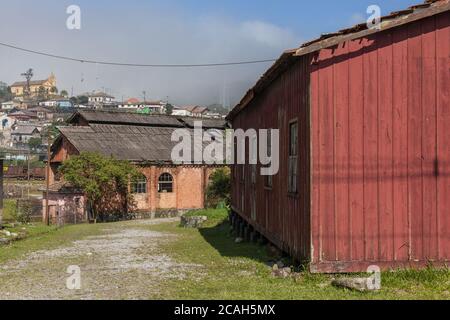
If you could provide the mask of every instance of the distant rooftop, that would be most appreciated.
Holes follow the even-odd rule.
[[[88,93],[84,94],[85,96],[90,97],[101,97],[114,99],[114,97],[104,92],[90,92],[92,93]]]

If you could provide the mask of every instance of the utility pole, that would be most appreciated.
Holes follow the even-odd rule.
[[[33,73],[33,69],[29,68],[26,72],[21,74],[22,77],[23,75],[26,79],[27,85],[26,92],[27,90],[27,96],[29,96],[31,92],[30,85],[31,78],[32,78],[34,74]]]
[[[48,137],[47,144],[48,142],[47,149],[47,157],[46,176],[46,190],[45,209],[46,223],[48,227],[50,225],[49,208],[49,194],[50,180],[49,182],[50,170],[50,132],[48,132],[47,139]]]
[[[146,92],[144,89],[143,93],[144,101],[143,101],[145,105],[146,101]]]

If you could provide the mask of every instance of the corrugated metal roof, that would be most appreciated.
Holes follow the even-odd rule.
[[[253,100],[257,93],[261,91],[283,72],[287,67],[296,61],[298,57],[324,49],[332,47],[346,41],[357,39],[376,33],[409,23],[450,10],[450,0],[427,0],[422,4],[414,5],[405,10],[394,12],[381,18],[381,28],[377,28],[369,29],[366,23],[362,24],[358,24],[350,28],[343,29],[338,32],[323,34],[318,38],[303,44],[298,48],[285,51],[280,57],[263,75],[258,81],[253,88],[249,90],[239,103],[230,113],[227,117],[227,120],[231,120]]]

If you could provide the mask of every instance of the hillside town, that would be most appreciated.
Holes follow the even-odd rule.
[[[177,117],[192,117],[206,119],[224,119],[226,112],[226,108],[220,108],[219,112],[211,110],[204,106],[179,106],[171,104],[167,101],[145,101],[132,97],[124,101],[119,101],[111,95],[101,91],[94,90],[74,96],[63,89],[59,90],[56,76],[52,72],[47,79],[39,80],[33,80],[33,69],[30,69],[22,75],[27,81],[18,81],[11,84],[0,82],[0,101],[1,105],[0,116],[1,127],[0,132],[0,148],[4,148],[24,151],[31,150],[45,150],[47,141],[44,135],[47,128],[62,124],[77,110],[91,110],[115,112],[123,112],[152,115],[165,115]]]

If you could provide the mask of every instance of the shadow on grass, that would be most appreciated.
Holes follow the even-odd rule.
[[[266,252],[266,248],[267,247],[252,243],[235,243],[235,238],[230,231],[230,225],[228,221],[224,221],[214,226],[210,227],[200,228],[199,231],[203,238],[213,247],[219,252],[221,256],[228,257],[239,257],[246,258],[260,262],[267,263],[270,259]]]

